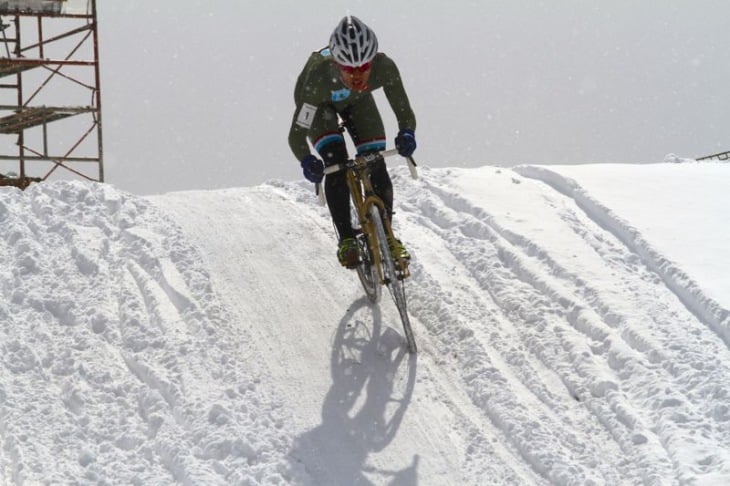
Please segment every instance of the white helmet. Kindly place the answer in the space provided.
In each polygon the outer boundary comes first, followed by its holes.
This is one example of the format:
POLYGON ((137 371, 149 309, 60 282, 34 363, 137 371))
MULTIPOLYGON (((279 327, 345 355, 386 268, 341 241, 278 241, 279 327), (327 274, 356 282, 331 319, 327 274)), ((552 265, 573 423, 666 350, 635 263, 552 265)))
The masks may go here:
POLYGON ((355 67, 360 66, 372 60, 378 52, 378 46, 377 39, 374 32, 358 18, 353 16, 346 16, 340 22, 334 31, 330 38, 329 44, 330 50, 336 62, 341 65, 355 67))

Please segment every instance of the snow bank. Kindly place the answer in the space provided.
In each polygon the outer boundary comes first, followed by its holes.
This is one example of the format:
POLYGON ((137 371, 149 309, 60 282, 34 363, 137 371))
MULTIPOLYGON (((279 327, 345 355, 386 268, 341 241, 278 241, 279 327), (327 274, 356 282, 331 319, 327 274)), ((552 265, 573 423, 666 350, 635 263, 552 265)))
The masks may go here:
MULTIPOLYGON (((416 182, 402 166, 392 170, 396 194, 396 230, 414 255, 407 293, 420 354, 406 353, 396 309, 386 297, 378 307, 368 304, 354 274, 337 266, 330 219, 307 184, 274 181, 254 188, 178 193, 142 198, 100 184, 60 182, 0 190, 0 484, 46 483, 215 484, 727 484, 730 480, 730 352, 726 308, 707 291, 709 274, 689 265, 633 212, 562 168, 533 167, 429 170, 423 166, 416 182)), ((634 182, 650 184, 658 174, 628 169, 634 182)), ((681 196, 657 190, 643 192, 659 203, 681 196)), ((723 252, 707 253, 720 269, 727 263, 723 252)), ((718 239, 724 236, 724 220, 712 222, 718 239)), ((707 195, 727 200, 727 190, 707 195)), ((664 170, 661 177, 683 177, 664 170)))

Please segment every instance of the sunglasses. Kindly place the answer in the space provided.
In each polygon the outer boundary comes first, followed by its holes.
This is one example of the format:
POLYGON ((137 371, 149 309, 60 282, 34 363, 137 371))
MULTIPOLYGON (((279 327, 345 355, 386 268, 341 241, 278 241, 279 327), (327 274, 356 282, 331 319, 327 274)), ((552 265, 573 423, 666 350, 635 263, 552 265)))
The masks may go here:
POLYGON ((352 66, 338 65, 339 69, 345 73, 352 74, 356 72, 363 73, 368 72, 372 67, 372 62, 368 62, 356 67, 352 66))

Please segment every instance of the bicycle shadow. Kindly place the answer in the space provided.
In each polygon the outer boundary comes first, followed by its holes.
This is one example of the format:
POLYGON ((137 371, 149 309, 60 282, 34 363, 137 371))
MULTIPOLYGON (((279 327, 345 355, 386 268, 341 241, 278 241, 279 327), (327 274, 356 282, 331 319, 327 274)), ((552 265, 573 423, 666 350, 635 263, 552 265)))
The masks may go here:
MULTIPOLYGON (((296 438, 289 456, 293 474, 298 484, 337 485, 374 485, 364 473, 390 478, 390 484, 417 485, 417 469, 419 457, 415 455, 411 465, 400 471, 381 470, 366 464, 369 453, 383 451, 395 437, 412 397, 415 382, 417 358, 407 352, 403 336, 389 326, 381 332, 383 325, 381 312, 377 305, 371 305, 365 297, 354 303, 341 320, 334 336, 331 360, 332 385, 323 402, 321 424, 296 438), (365 322, 361 315, 368 311, 372 313, 371 322, 365 322)), ((377 484, 389 484, 379 480, 377 484)))

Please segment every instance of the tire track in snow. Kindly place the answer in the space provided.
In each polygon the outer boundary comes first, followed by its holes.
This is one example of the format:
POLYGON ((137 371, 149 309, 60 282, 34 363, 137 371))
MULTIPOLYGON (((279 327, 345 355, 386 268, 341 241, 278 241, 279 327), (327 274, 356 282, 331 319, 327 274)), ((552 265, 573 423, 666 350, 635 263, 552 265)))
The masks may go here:
MULTIPOLYGON (((648 421, 654 424, 660 438, 672 457, 680 479, 697 471, 710 474, 730 465, 730 417, 727 401, 729 392, 724 377, 730 376, 730 370, 725 364, 730 356, 727 335, 729 321, 728 312, 701 292, 698 286, 670 261, 651 247, 641 234, 592 197, 575 182, 544 168, 521 167, 517 170, 544 182, 571 203, 564 206, 572 209, 559 212, 561 219, 605 260, 607 268, 617 275, 624 271, 620 286, 626 289, 625 298, 632 306, 604 316, 600 311, 602 304, 596 294, 590 295, 594 308, 611 325, 621 332, 621 337, 634 349, 643 353, 651 364, 659 366, 671 377, 663 380, 657 373, 657 380, 646 384, 647 393, 642 395, 645 408, 651 412, 648 421), (706 456, 695 464, 687 463, 684 452, 690 449, 703 450, 706 456), (697 437, 695 423, 704 423, 707 416, 712 417, 715 426, 697 437), (714 451, 709 441, 728 444, 725 450, 714 451), (679 395, 666 393, 664 384, 669 384, 679 395)), ((624 376, 644 368, 630 353, 615 352, 610 345, 612 365, 624 376)))
POLYGON ((515 475, 510 461, 499 461, 506 453, 490 454, 491 438, 485 438, 474 424, 462 418, 459 408, 442 386, 445 380, 423 355, 418 355, 418 369, 410 367, 416 359, 391 360, 401 352, 401 327, 397 312, 387 295, 370 313, 355 273, 341 270, 334 259, 331 221, 324 208, 313 207, 310 186, 278 183, 250 190, 217 192, 204 203, 166 202, 198 233, 194 207, 205 207, 205 211, 230 211, 227 223, 208 228, 199 240, 211 257, 219 289, 228 287, 228 304, 250 320, 259 336, 252 344, 264 347, 274 362, 262 364, 284 373, 272 379, 272 389, 288 383, 309 383, 293 395, 285 389, 279 393, 292 400, 288 407, 310 425, 295 438, 290 455, 300 484, 349 484, 367 479, 376 484, 386 484, 386 477, 402 479, 417 472, 421 481, 430 484, 480 484, 486 472, 490 478, 521 478, 535 476, 527 467, 515 475), (332 376, 322 376, 322 355, 356 350, 358 339, 344 341, 337 336, 349 330, 362 332, 366 341, 384 348, 363 354, 354 367, 333 359, 330 365, 332 376), (388 373, 406 373, 408 384, 417 371, 415 389, 406 385, 404 394, 392 392, 396 379, 388 373), (467 471, 458 463, 466 454, 472 461, 467 471), (237 275, 247 276, 242 283, 226 286, 226 281, 235 281, 237 275), (483 464, 473 460, 478 454, 487 458, 483 464), (222 255, 233 255, 234 263, 228 262, 222 255), (465 444, 463 436, 475 439, 465 444), (288 296, 282 307, 282 295, 288 296))
MULTIPOLYGON (((445 241, 451 239, 451 251, 458 253, 457 261, 475 261, 475 266, 466 272, 471 272, 482 292, 489 292, 494 300, 501 306, 509 319, 517 319, 525 324, 526 329, 543 329, 538 332, 530 331, 523 338, 529 350, 539 356, 542 361, 560 375, 574 396, 597 394, 605 394, 606 380, 591 378, 597 373, 591 369, 603 370, 589 359, 581 358, 585 354, 590 356, 590 350, 573 350, 575 340, 570 327, 562 329, 560 339, 553 338, 550 328, 561 329, 559 323, 554 325, 555 318, 564 319, 566 302, 556 297, 555 292, 545 292, 545 283, 533 278, 526 267, 518 265, 519 256, 512 251, 509 244, 492 229, 484 227, 480 220, 474 220, 469 210, 453 202, 451 193, 442 193, 448 206, 456 206, 455 215, 444 215, 440 223, 448 232, 456 228, 456 233, 467 232, 468 236, 444 236, 445 241), (570 366, 577 367, 577 371, 589 381, 585 383, 571 383, 572 370, 561 370, 566 364, 555 359, 551 354, 557 349, 563 349, 569 356, 563 360, 570 366), (490 255, 494 262, 501 261, 507 271, 519 276, 518 282, 508 275, 501 277, 490 260, 490 255), (459 221, 458 215, 465 215, 469 222, 459 221)), ((633 451, 635 447, 634 441, 642 441, 644 435, 616 435, 616 431, 621 429, 620 422, 606 424, 604 418, 603 423, 624 450, 633 451)), ((440 220, 433 217, 433 210, 439 211, 440 200, 425 210, 427 217, 420 224, 428 224, 428 220, 440 220)), ((649 471, 644 473, 644 479, 668 473, 652 471, 648 465, 649 471)), ((637 420, 624 418, 624 422, 636 424, 637 420)))
MULTIPOLYGON (((449 307, 458 303, 451 299, 455 294, 444 289, 422 268, 416 255, 411 266, 412 276, 406 290, 409 301, 409 312, 419 345, 419 369, 420 385, 428 387, 432 399, 448 408, 458 421, 462 436, 468 440, 462 467, 464 484, 543 484, 544 480, 531 466, 524 462, 522 453, 498 431, 494 431, 494 423, 476 404, 470 389, 465 391, 453 378, 468 371, 468 381, 480 381, 483 376, 498 377, 499 368, 491 363, 491 354, 472 339, 473 332, 465 325, 472 315, 456 317, 449 312, 449 307), (446 307, 440 304, 446 300, 446 307)), ((506 407, 507 395, 501 390, 502 380, 486 380, 489 386, 474 385, 484 399, 494 399, 496 411, 506 407)), ((529 457, 533 452, 527 451, 529 457)))
MULTIPOLYGON (((518 316, 518 313, 530 314, 529 306, 542 300, 542 307, 556 314, 553 301, 537 295, 537 302, 519 302, 512 297, 519 292, 513 287, 521 285, 509 274, 499 286, 490 283, 489 291, 498 294, 493 297, 503 308, 478 305, 485 292, 484 282, 475 282, 466 289, 458 289, 462 274, 488 272, 490 263, 484 252, 497 259, 496 250, 458 235, 463 221, 437 198, 429 200, 428 191, 424 191, 420 196, 421 209, 407 208, 408 212, 421 213, 408 227, 408 241, 415 253, 413 282, 418 282, 417 290, 409 291, 412 312, 422 323, 439 323, 429 325, 430 333, 442 336, 444 343, 459 343, 453 354, 460 361, 461 373, 465 380, 472 400, 505 435, 506 439, 536 471, 555 483, 568 484, 573 481, 601 481, 592 470, 596 467, 595 460, 601 453, 590 451, 594 436, 580 438, 573 432, 566 432, 564 425, 576 416, 576 404, 551 372, 537 371, 545 368, 530 355, 539 348, 541 335, 532 336, 522 345, 515 346, 514 331, 510 330, 510 321, 516 317, 532 326, 546 326, 538 314, 518 316), (442 274, 431 276, 418 267, 419 242, 434 238, 419 228, 427 228, 444 242, 444 251, 425 259, 432 261, 441 261, 443 267, 454 267, 455 283, 442 288, 439 282, 449 282, 449 276, 442 274), (565 469, 560 457, 570 457, 584 464, 583 470, 565 469), (528 417, 536 408, 541 410, 542 423, 533 423, 528 417), (475 261, 475 269, 460 268, 460 261, 475 261), (489 323, 479 322, 484 315, 493 316, 489 323), (455 306, 462 313, 457 316, 451 314, 455 306)), ((614 468, 620 469, 622 460, 617 447, 608 457, 614 457, 615 463, 599 472, 609 484, 617 478, 614 468)), ((596 433, 605 435, 610 443, 610 436, 596 423, 596 433)), ((583 425, 575 425, 576 432, 585 429, 583 425)), ((612 448, 608 445, 603 455, 612 448)), ((525 286, 524 292, 529 292, 529 286, 525 286)), ((611 460, 604 457, 604 464, 611 460)))
MULTIPOLYGON (((578 375, 589 379, 588 387, 589 395, 599 399, 586 401, 594 409, 599 401, 611 402, 611 410, 593 410, 614 434, 620 429, 619 424, 637 431, 629 441, 616 437, 624 448, 631 449, 651 439, 650 429, 659 429, 658 440, 679 469, 677 475, 682 478, 680 459, 683 434, 672 430, 687 417, 697 416, 703 411, 693 410, 690 397, 665 399, 658 404, 649 404, 650 410, 660 410, 659 427, 654 427, 656 420, 639 407, 634 407, 623 398, 620 388, 622 377, 617 375, 627 375, 636 370, 631 367, 639 366, 642 375, 658 376, 657 382, 652 384, 659 390, 664 377, 642 367, 643 357, 631 352, 648 347, 650 361, 660 361, 672 377, 677 376, 676 363, 660 359, 662 354, 645 345, 647 341, 624 330, 620 340, 611 329, 620 326, 625 319, 601 302, 595 291, 588 288, 585 282, 560 267, 549 255, 527 239, 509 232, 481 209, 474 207, 454 194, 436 189, 443 201, 461 214, 478 221, 460 225, 468 240, 460 243, 459 248, 473 246, 475 240, 488 240, 499 245, 499 258, 519 279, 560 305, 559 311, 574 330, 582 333, 590 340, 588 349, 575 348, 576 338, 561 330, 562 346, 569 351, 578 375), (607 355, 607 365, 599 361, 601 355, 607 355), (537 267, 532 260, 542 262, 537 267), (678 420, 669 418, 680 415, 678 420)), ((474 276, 499 300, 493 281, 485 280, 478 270, 474 276)), ((586 392, 582 383, 574 383, 569 385, 579 395, 586 392)), ((721 402, 717 406, 719 422, 723 422, 721 402)), ((716 456, 710 455, 708 462, 722 460, 722 455, 716 456)), ((723 434, 726 428, 718 427, 718 434, 723 434)), ((666 477, 666 472, 659 472, 659 477, 666 477)), ((511 311, 511 303, 504 307, 511 311)), ((648 474, 645 479, 656 475, 648 474)))
POLYGON ((240 467, 245 462, 255 466, 257 456, 271 446, 265 443, 282 423, 274 407, 260 417, 248 417, 246 402, 252 398, 263 405, 263 401, 257 397, 255 384, 242 379, 235 367, 228 367, 238 353, 227 343, 220 340, 218 330, 228 326, 213 293, 208 276, 199 268, 201 257, 177 231, 167 230, 158 234, 148 232, 147 226, 144 231, 137 229, 124 231, 122 237, 125 262, 122 278, 126 283, 126 295, 120 298, 120 311, 128 313, 123 319, 126 337, 132 345, 122 353, 129 370, 146 388, 139 400, 138 414, 148 425, 148 435, 160 460, 176 480, 184 484, 201 484, 244 481, 248 467, 240 467), (235 431, 236 425, 252 421, 247 427, 273 430, 257 438, 243 437, 235 431), (230 388, 214 392, 213 386, 222 381, 230 384, 230 388), (209 431, 211 423, 219 428, 214 432, 209 431), (220 396, 211 402, 210 393, 220 396), (129 307, 129 301, 138 303, 129 307))
POLYGON ((593 198, 574 180, 564 177, 546 168, 527 166, 521 166, 514 169, 518 174, 543 182, 572 200, 596 223, 609 231, 635 254, 640 256, 645 265, 661 277, 665 284, 687 308, 691 312, 724 340, 725 344, 730 348, 730 311, 703 293, 699 286, 682 270, 652 247, 637 230, 623 221, 609 209, 593 198))

